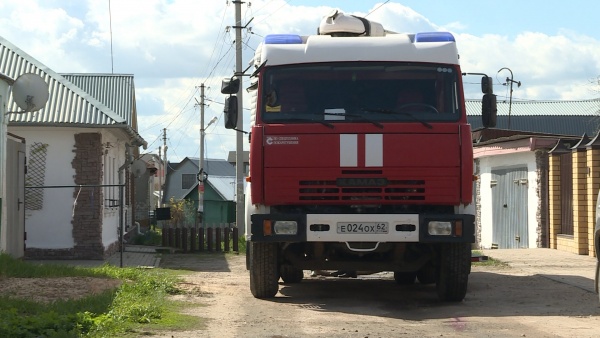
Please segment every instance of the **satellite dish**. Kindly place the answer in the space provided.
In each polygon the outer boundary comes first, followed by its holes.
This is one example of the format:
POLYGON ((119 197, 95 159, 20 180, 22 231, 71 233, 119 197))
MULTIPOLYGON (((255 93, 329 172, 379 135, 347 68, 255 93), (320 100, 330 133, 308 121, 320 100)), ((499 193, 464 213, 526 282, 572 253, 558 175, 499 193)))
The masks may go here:
POLYGON ((139 177, 145 173, 147 169, 146 162, 145 162, 142 160, 134 160, 131 165, 131 171, 137 179, 137 177, 139 177))
POLYGON ((21 112, 31 112, 39 110, 43 108, 48 100, 49 96, 49 89, 48 85, 41 76, 31 73, 26 73, 19 76, 15 81, 12 87, 12 95, 15 102, 23 111, 21 112))

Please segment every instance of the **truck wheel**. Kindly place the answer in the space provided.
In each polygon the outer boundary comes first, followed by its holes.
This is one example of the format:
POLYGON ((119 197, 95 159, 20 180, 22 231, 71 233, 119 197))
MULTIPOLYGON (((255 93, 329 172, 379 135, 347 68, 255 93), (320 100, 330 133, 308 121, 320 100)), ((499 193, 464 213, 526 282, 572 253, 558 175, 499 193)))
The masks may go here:
POLYGON ((438 269, 437 288, 438 298, 443 301, 462 301, 466 294, 468 282, 468 277, 471 266, 471 247, 469 243, 453 243, 449 244, 442 244, 440 254, 438 269))
POLYGON ((304 275, 303 270, 299 269, 287 264, 285 264, 280 267, 280 276, 284 283, 298 283, 303 279, 304 275))
POLYGON ((250 289, 254 297, 259 298, 272 298, 278 293, 278 286, 279 274, 277 260, 277 252, 278 248, 276 243, 250 243, 250 289))
POLYGON ((395 271, 394 272, 394 278, 397 284, 402 285, 410 285, 414 284, 416 275, 416 272, 395 271))
POLYGON ((420 283, 425 285, 432 284, 436 282, 436 271, 435 267, 432 263, 428 263, 417 272, 416 276, 418 280, 420 283))

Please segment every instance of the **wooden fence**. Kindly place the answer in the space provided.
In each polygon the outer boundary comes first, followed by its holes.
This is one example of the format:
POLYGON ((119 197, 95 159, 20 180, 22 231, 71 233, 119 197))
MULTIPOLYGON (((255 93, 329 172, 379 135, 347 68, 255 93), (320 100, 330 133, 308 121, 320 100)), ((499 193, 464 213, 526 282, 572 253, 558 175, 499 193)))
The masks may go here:
POLYGON ((162 246, 178 249, 184 252, 239 252, 239 229, 229 224, 213 224, 204 226, 201 224, 197 227, 164 227, 162 233, 162 246))

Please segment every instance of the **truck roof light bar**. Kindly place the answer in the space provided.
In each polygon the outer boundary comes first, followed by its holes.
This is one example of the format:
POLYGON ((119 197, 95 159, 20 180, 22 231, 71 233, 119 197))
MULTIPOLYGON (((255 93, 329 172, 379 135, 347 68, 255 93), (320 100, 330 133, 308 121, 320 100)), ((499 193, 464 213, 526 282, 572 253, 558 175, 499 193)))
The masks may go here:
POLYGON ((293 34, 270 34, 265 37, 264 43, 267 44, 302 44, 302 40, 301 36, 293 34))
POLYGON ((415 42, 449 42, 447 41, 455 42, 455 38, 454 37, 451 33, 447 32, 420 32, 422 33, 417 33, 415 36, 415 42))

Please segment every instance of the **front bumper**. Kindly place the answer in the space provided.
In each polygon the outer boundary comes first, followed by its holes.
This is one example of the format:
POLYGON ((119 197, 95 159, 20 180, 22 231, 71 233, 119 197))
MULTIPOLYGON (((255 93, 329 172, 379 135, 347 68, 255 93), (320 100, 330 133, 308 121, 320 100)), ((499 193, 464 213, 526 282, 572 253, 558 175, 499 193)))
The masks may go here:
POLYGON ((463 214, 459 215, 447 214, 256 214, 251 216, 250 240, 257 242, 396 242, 441 243, 475 243, 475 215, 463 214), (297 228, 296 234, 279 234, 274 231, 274 224, 278 221, 284 221, 288 224, 295 221, 297 228), (443 235, 430 234, 432 223, 446 225, 450 224, 450 230, 443 235), (354 225, 354 228, 363 229, 374 230, 360 233, 346 232, 344 226, 349 224, 354 225), (382 225, 385 224, 385 232, 381 229, 376 229, 376 225, 382 225))

